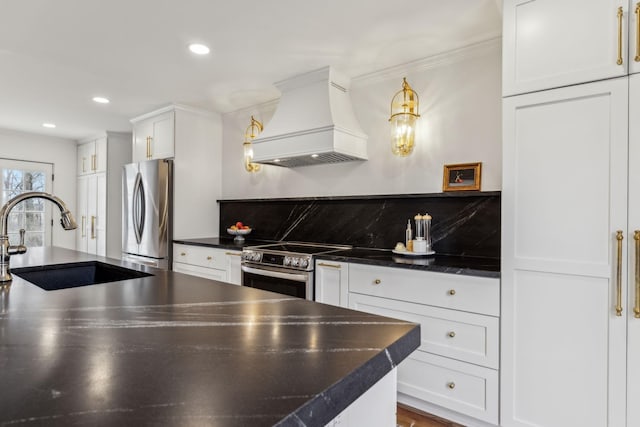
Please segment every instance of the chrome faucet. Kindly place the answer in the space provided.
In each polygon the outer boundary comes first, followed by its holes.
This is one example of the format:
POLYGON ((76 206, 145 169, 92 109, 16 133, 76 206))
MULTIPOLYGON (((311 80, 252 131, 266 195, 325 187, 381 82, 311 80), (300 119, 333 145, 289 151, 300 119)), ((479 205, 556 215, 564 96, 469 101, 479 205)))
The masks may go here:
POLYGON ((8 217, 10 212, 18 203, 31 198, 40 198, 49 200, 58 206, 61 212, 61 218, 60 223, 65 230, 72 230, 77 228, 77 224, 71 213, 64 202, 56 196, 43 192, 25 192, 9 200, 0 210, 0 283, 9 282, 13 279, 10 270, 10 256, 14 254, 23 254, 28 250, 24 243, 25 229, 20 230, 20 245, 9 245, 8 228, 8 217))

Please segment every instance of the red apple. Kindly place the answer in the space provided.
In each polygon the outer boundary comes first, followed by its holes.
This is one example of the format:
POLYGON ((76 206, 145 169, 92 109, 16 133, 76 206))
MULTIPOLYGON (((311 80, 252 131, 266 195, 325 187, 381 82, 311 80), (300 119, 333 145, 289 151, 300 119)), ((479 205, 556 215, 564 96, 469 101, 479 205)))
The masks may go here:
POLYGON ((239 222, 236 222, 235 226, 239 229, 240 229, 244 226, 242 222, 238 221, 239 222))

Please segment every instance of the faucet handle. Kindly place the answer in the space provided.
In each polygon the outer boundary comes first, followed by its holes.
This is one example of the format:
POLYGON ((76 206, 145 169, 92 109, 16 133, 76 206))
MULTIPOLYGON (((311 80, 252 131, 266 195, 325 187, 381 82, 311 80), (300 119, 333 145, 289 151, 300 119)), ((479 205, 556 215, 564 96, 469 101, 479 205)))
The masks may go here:
POLYGON ((24 246, 25 238, 25 229, 20 229, 19 231, 20 237, 20 241, 19 245, 21 246, 24 246))

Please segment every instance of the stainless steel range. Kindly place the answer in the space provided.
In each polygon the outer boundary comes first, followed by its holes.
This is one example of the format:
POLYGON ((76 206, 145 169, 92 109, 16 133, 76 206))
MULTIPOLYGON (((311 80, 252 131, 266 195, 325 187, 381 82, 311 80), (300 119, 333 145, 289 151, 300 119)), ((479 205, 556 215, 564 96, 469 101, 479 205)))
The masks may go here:
POLYGON ((351 248, 350 246, 317 244, 297 242, 281 242, 272 244, 244 247, 242 254, 242 285, 284 294, 310 300, 314 300, 314 255, 330 253, 351 248))

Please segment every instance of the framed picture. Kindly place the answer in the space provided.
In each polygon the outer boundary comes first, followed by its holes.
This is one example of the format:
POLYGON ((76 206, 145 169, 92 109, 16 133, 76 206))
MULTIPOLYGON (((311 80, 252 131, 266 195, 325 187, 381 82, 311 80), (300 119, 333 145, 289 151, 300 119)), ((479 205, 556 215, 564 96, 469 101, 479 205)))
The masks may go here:
POLYGON ((444 165, 443 191, 479 191, 481 187, 481 162, 476 163, 444 165))

